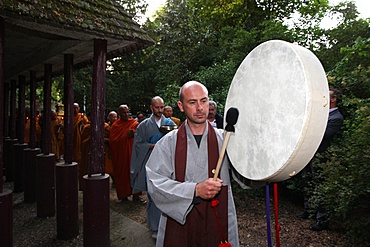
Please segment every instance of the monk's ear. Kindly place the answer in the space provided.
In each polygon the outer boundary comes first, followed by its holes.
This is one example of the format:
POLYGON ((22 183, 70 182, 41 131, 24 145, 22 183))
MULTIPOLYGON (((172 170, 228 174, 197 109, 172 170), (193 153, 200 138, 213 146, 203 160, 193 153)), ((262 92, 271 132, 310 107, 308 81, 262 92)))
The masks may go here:
POLYGON ((178 101, 177 104, 181 112, 184 112, 183 105, 181 101, 178 101))

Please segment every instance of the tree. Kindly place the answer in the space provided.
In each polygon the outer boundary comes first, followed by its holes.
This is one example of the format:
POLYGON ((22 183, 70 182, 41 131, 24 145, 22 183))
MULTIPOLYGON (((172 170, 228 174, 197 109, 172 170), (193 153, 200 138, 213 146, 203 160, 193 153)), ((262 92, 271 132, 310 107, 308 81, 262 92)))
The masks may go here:
POLYGON ((324 68, 328 71, 332 70, 337 62, 343 58, 344 54, 340 52, 342 47, 351 46, 357 37, 368 38, 370 37, 369 20, 358 19, 358 12, 356 7, 353 2, 348 2, 344 3, 341 3, 331 9, 330 15, 335 16, 339 22, 338 26, 328 30, 325 30, 317 40, 316 44, 318 45, 317 54, 319 58, 323 61, 324 68))

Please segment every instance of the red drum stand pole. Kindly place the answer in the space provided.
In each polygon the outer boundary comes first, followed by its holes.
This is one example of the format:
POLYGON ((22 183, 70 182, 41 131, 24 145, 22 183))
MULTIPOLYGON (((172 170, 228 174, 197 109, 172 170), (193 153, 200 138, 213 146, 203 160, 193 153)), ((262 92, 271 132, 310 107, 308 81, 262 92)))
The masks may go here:
POLYGON ((276 243, 276 247, 280 247, 280 235, 279 235, 281 228, 278 223, 278 187, 277 183, 274 183, 274 200, 275 218, 275 225, 276 243))

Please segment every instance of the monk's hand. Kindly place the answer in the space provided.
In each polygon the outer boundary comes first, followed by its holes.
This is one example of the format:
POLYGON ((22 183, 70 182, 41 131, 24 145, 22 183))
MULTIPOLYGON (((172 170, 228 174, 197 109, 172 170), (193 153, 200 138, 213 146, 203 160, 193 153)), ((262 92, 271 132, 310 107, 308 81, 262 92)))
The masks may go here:
POLYGON ((133 129, 131 129, 128 131, 127 138, 133 138, 135 133, 133 129))
POLYGON ((196 185, 196 197, 201 197, 201 198, 206 200, 214 198, 218 193, 221 189, 222 183, 224 181, 218 178, 215 182, 213 178, 210 178, 196 185))

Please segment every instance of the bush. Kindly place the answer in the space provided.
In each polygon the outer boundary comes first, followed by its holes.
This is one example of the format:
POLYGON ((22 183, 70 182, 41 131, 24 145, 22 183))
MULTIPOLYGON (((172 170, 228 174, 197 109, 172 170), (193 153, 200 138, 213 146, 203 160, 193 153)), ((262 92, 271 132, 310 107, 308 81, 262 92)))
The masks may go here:
POLYGON ((324 205, 329 214, 331 224, 334 228, 339 226, 345 229, 346 238, 352 243, 357 245, 368 246, 370 243, 370 235, 368 234, 370 225, 370 161, 370 140, 369 136, 370 130, 370 104, 368 100, 351 99, 347 100, 347 104, 353 109, 359 109, 354 111, 350 119, 345 120, 341 138, 336 138, 336 142, 328 149, 327 156, 329 159, 326 163, 320 164, 319 159, 315 159, 314 163, 319 169, 318 179, 314 181, 314 192, 310 202, 312 206, 324 205))

